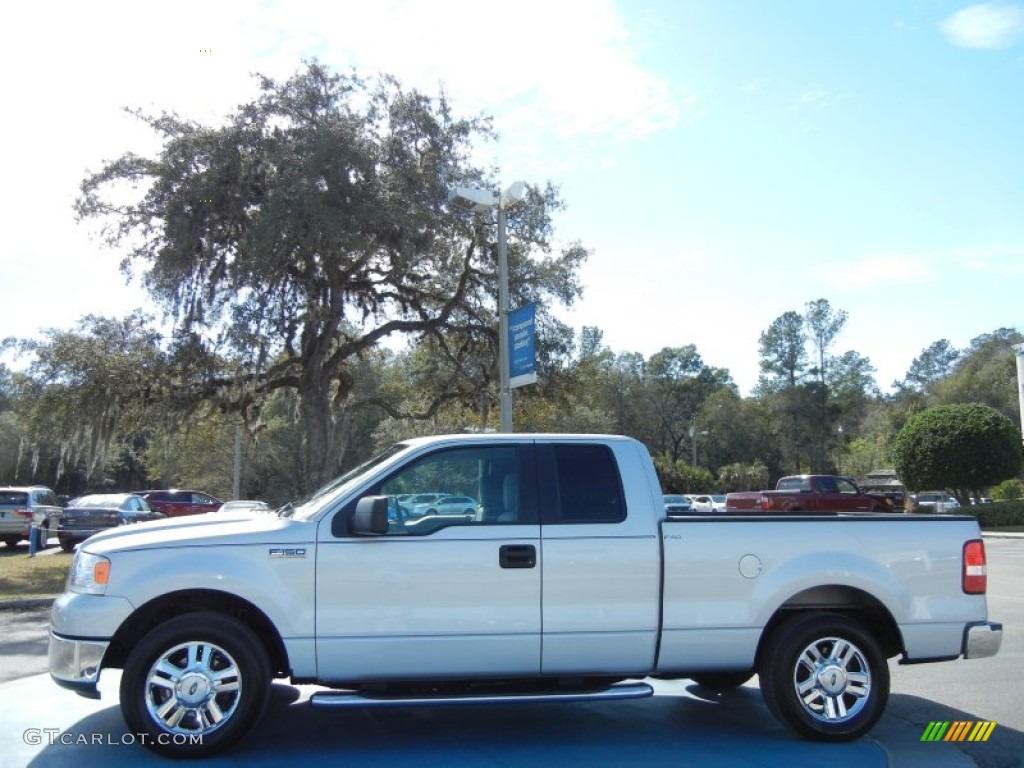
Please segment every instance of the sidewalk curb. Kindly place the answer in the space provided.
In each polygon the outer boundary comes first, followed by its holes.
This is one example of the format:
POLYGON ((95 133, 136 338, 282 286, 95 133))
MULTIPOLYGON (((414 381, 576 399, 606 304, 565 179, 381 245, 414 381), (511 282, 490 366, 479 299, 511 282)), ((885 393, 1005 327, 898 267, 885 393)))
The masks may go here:
POLYGON ((0 600, 0 610, 31 610, 46 609, 50 608, 58 596, 54 595, 52 596, 29 598, 20 598, 4 599, 0 600))

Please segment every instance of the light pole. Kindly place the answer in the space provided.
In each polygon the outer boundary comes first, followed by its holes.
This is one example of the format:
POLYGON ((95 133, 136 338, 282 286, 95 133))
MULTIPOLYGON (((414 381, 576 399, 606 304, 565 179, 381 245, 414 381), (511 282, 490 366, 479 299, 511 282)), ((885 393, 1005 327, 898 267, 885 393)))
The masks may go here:
POLYGON ((524 182, 519 181, 512 184, 500 195, 486 189, 474 187, 459 187, 449 192, 449 200, 460 201, 470 206, 471 210, 480 211, 492 208, 497 208, 499 287, 498 285, 499 345, 499 364, 501 432, 512 432, 512 404, 510 380, 510 365, 508 345, 508 313, 509 309, 508 282, 507 244, 505 210, 525 198, 526 186, 524 182))
POLYGON ((692 441, 692 466, 697 467, 697 436, 699 435, 703 436, 709 434, 709 430, 702 430, 698 431, 692 424, 689 429, 689 435, 692 441))
POLYGON ((1012 345, 1015 351, 1018 381, 1019 407, 1021 422, 1022 439, 1024 439, 1024 343, 1012 345))

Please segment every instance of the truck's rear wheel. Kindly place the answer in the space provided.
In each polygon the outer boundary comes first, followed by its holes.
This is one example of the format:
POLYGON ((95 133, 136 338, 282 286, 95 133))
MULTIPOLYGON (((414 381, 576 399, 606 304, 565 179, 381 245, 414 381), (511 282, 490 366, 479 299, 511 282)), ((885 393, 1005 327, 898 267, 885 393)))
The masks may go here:
POLYGON ((838 614, 816 614, 796 617, 781 625, 768 640, 759 668, 762 696, 775 717, 804 737, 825 741, 845 741, 860 737, 872 728, 884 711, 889 695, 889 672, 885 657, 875 639, 855 622, 838 614))
POLYGON ((236 619, 211 613, 189 613, 170 620, 156 627, 137 644, 125 664, 120 689, 121 712, 133 733, 145 735, 139 738, 150 750, 172 757, 203 757, 217 753, 237 742, 256 724, 266 705, 270 684, 270 668, 264 648, 250 629, 236 619))

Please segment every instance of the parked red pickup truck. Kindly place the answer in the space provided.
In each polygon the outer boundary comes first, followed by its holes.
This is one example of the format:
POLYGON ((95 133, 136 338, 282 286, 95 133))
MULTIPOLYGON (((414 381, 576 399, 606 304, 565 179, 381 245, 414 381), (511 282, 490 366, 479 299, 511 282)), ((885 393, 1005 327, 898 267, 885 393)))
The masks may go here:
POLYGON ((726 498, 725 512, 784 513, 817 512, 893 512, 892 502, 884 496, 863 493, 850 478, 831 475, 798 475, 784 477, 779 480, 775 490, 729 493, 726 498))

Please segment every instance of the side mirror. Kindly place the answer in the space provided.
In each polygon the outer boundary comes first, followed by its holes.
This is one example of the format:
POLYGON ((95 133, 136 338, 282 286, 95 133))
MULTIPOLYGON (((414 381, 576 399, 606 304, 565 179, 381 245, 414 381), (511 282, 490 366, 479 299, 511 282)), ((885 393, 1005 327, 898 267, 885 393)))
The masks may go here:
POLYGON ((355 535, 368 536, 386 534, 389 529, 388 512, 389 500, 387 496, 368 496, 359 499, 350 522, 350 532, 355 535))

